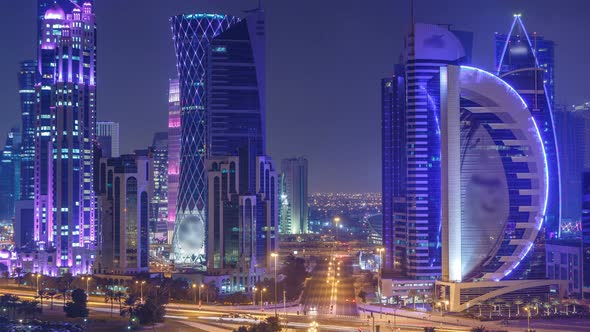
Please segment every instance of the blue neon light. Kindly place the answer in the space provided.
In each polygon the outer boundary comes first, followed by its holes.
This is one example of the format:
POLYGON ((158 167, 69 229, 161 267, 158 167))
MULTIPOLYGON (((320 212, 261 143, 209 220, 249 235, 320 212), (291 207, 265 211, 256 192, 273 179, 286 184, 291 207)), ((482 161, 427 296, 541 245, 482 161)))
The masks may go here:
MULTIPOLYGON (((537 225, 537 233, 541 228, 545 218, 549 194, 549 184, 548 163, 544 146, 541 134, 535 121, 529 111, 529 117, 532 121, 535 132, 542 150, 542 154, 544 167, 545 183, 545 195, 543 204, 542 215, 537 225)), ((518 97, 523 106, 523 110, 529 110, 526 103, 517 91, 506 82, 500 78, 488 72, 475 67, 465 66, 461 66, 462 71, 464 69, 481 73, 501 82, 511 94, 518 97)), ((534 239, 532 241, 523 252, 523 254, 518 256, 521 259, 513 263, 511 267, 504 272, 505 277, 509 275, 520 263, 521 260, 528 255, 533 245, 534 239)))

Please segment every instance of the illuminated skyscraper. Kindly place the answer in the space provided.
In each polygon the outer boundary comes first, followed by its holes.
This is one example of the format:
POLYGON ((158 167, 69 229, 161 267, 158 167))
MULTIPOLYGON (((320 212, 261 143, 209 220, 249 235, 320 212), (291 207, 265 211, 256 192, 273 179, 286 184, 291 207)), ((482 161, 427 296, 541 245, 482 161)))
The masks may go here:
MULTIPOLYGON (((407 159, 406 152, 407 148, 406 143, 405 75, 403 65, 395 65, 395 74, 391 77, 382 80, 382 190, 382 202, 383 224, 382 228, 383 242, 386 248, 385 253, 385 268, 391 271, 394 267, 394 257, 398 263, 407 261, 406 256, 407 237, 406 233, 407 225, 406 215, 407 211, 406 202, 406 177, 407 159)), ((395 265, 401 272, 406 272, 406 265, 395 265)))
POLYGON ((100 146, 102 153, 103 157, 120 157, 120 148, 119 123, 110 121, 98 121, 96 127, 96 138, 100 146))
POLYGON ((459 64, 469 58, 462 41, 469 41, 471 34, 467 33, 456 34, 447 26, 443 26, 418 23, 413 25, 406 42, 406 59, 405 68, 397 67, 396 72, 397 78, 405 73, 405 80, 399 79, 384 80, 382 89, 383 97, 383 140, 384 157, 382 167, 386 173, 383 178, 384 202, 384 245, 386 249, 386 268, 401 272, 410 278, 423 279, 434 279, 441 275, 441 178, 440 111, 439 104, 442 97, 438 83, 441 68, 451 64, 459 64))
POLYGON ((64 0, 54 1, 39 0, 39 4, 38 80, 35 86, 36 101, 35 106, 35 240, 41 249, 54 248, 56 259, 52 268, 73 273, 88 272, 89 264, 81 264, 95 240, 95 219, 94 212, 95 200, 93 188, 93 145, 96 129, 96 34, 95 17, 91 1, 77 2, 64 0))
POLYGON ((21 133, 18 127, 14 127, 7 135, 4 147, 1 151, 0 162, 0 220, 11 220, 15 215, 15 202, 20 197, 21 181, 21 163, 20 159, 21 143, 21 133))
MULTIPOLYGON (((265 48, 264 13, 256 9, 246 18, 241 20, 232 16, 213 14, 180 15, 171 18, 179 75, 181 140, 180 175, 174 237, 172 249, 176 263, 204 266, 206 257, 205 235, 207 231, 207 173, 205 158, 237 156, 243 147, 248 147, 249 163, 254 164, 257 157, 265 154, 265 48)), ((249 168, 248 179, 256 179, 256 172, 264 169, 249 168)), ((263 191, 261 186, 254 191, 263 191)))
POLYGON ((149 150, 136 150, 134 154, 124 155, 117 158, 101 158, 100 163, 100 172, 97 191, 101 221, 100 241, 98 259, 94 273, 136 274, 149 271, 149 225, 150 203, 153 193, 153 152, 149 150))
POLYGON ((180 104, 179 83, 177 79, 170 79, 169 84, 169 111, 168 134, 168 193, 167 197, 168 201, 168 232, 167 239, 169 244, 172 243, 174 227, 176 218, 177 200, 179 183, 180 161, 180 144, 181 140, 180 117, 180 104))
POLYGON ((37 73, 37 62, 33 60, 29 61, 25 61, 21 63, 21 69, 18 75, 19 85, 19 92, 21 104, 22 135, 21 156, 21 180, 20 197, 17 199, 26 200, 32 200, 34 197, 34 171, 35 149, 35 85, 37 73))
POLYGON ((165 239, 167 235, 168 209, 168 202, 167 198, 168 190, 168 132, 157 132, 154 136, 152 144, 153 154, 153 192, 151 204, 150 229, 151 235, 159 239, 165 239))
POLYGON ((281 166, 280 186, 281 190, 281 222, 280 220, 281 233, 288 234, 303 234, 308 232, 308 220, 309 216, 308 197, 308 160, 303 158, 282 159, 281 166))
POLYGON ((560 297, 567 291, 567 281, 545 279, 545 247, 543 226, 549 197, 549 172, 541 133, 526 104, 515 89, 493 74, 471 67, 449 65, 441 68, 439 77, 430 82, 441 92, 439 101, 441 142, 442 281, 437 281, 437 296, 442 300, 449 300, 449 311, 477 310, 475 305, 489 298, 505 306, 513 306, 513 299, 520 296, 528 303, 535 297, 547 302, 552 287, 558 286, 560 297))
POLYGON ((544 224, 547 238, 558 237, 560 233, 561 215, 561 183, 560 168, 553 115, 555 87, 554 74, 554 43, 535 33, 529 34, 526 30, 519 13, 515 16, 508 34, 495 34, 495 63, 497 75, 517 90, 526 103, 530 112, 541 130, 548 163, 548 168, 550 176, 548 206, 544 224))
POLYGON ((175 227, 172 249, 174 262, 196 266, 203 266, 205 262, 206 209, 207 193, 207 179, 205 161, 207 154, 207 95, 208 81, 206 60, 211 40, 240 20, 236 17, 214 14, 192 14, 175 16, 171 18, 172 31, 176 53, 179 82, 181 114, 181 147, 179 185, 175 227))

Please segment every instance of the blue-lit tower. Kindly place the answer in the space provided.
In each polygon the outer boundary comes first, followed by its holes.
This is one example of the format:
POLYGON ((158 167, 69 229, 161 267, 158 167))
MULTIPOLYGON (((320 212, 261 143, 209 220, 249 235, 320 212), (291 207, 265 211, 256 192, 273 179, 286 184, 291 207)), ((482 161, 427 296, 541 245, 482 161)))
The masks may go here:
POLYGON ((197 266, 204 266, 205 260, 206 206, 207 200, 207 179, 205 161, 208 152, 207 139, 207 97, 208 83, 211 78, 207 74, 207 57, 211 40, 240 20, 236 17, 216 14, 191 14, 174 16, 170 19, 175 49, 179 79, 181 115, 181 147, 179 185, 175 226, 172 248, 172 258, 176 263, 197 266))
POLYGON ((520 14, 516 14, 508 34, 495 34, 495 66, 497 75, 513 87, 525 101, 541 132, 547 159, 549 176, 549 197, 547 210, 543 226, 548 239, 560 236, 561 204, 561 187, 560 168, 553 115, 555 86, 554 79, 554 43, 539 36, 536 32, 529 34, 525 28, 520 14))
POLYGON ((406 225, 406 170, 407 166, 406 147, 406 117, 405 100, 406 96, 404 66, 400 64, 395 66, 393 76, 382 80, 381 84, 382 94, 382 200, 383 222, 383 243, 385 247, 385 268, 390 270, 396 267, 402 271, 406 271, 406 265, 400 264, 406 261, 406 251, 401 249, 407 245, 407 237, 405 233, 406 225), (396 229, 401 230, 396 235, 396 229))
POLYGON ((21 182, 20 165, 21 133, 18 127, 11 129, 6 138, 4 147, 1 151, 0 160, 0 220, 11 220, 15 215, 15 201, 19 199, 20 195, 21 182))
POLYGON ((440 69, 450 64, 459 64, 467 61, 469 53, 464 45, 469 46, 472 34, 466 33, 455 34, 448 26, 416 23, 412 25, 410 34, 406 40, 405 82, 397 81, 398 89, 405 85, 405 101, 401 101, 400 91, 396 91, 395 100, 386 96, 395 91, 383 90, 384 98, 390 98, 384 104, 385 112, 394 112, 383 119, 384 149, 392 149, 383 161, 384 172, 389 173, 383 177, 387 182, 383 184, 388 201, 384 203, 384 210, 388 209, 388 216, 384 216, 384 239, 387 261, 385 266, 417 279, 433 279, 441 276, 441 182, 440 107, 440 69), (405 107, 403 116, 396 113, 400 107, 405 107), (387 162, 401 162, 394 167, 387 162), (396 203, 395 191, 399 196, 396 203), (396 148, 387 145, 397 144, 396 148), (385 123, 389 116, 389 123, 385 123))
POLYGON ((36 100, 35 107, 35 174, 34 215, 35 221, 34 238, 41 249, 55 249, 56 260, 52 266, 59 270, 74 273, 89 272, 91 264, 86 261, 86 256, 96 240, 95 231, 95 199, 93 186, 93 145, 96 129, 96 27, 92 1, 53 1, 39 0, 38 5, 39 14, 38 67, 39 74, 35 87, 36 100))
POLYGON ((18 75, 20 102, 21 102, 22 138, 21 150, 20 154, 21 160, 21 169, 20 173, 21 177, 20 197, 17 199, 26 200, 30 200, 34 199, 34 171, 35 149, 35 86, 37 71, 37 62, 33 60, 21 62, 21 68, 18 75))

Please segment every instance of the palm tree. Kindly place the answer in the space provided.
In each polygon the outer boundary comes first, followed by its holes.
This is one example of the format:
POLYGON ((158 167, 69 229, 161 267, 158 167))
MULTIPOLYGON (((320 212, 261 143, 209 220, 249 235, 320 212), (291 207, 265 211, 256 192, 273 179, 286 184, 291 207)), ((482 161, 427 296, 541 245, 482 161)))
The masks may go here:
POLYGON ((18 287, 19 286, 20 286, 22 281, 23 269, 20 267, 16 267, 18 268, 13 269, 13 278, 14 276, 17 280, 18 287))
POLYGON ((550 310, 552 306, 550 302, 545 302, 542 304, 545 309, 545 313, 547 317, 548 316, 550 315, 550 310))
POLYGON ((524 302, 522 298, 517 298, 514 302, 514 303, 517 307, 517 316, 520 316, 520 306, 525 303, 524 302))
POLYGON ((55 290, 51 290, 47 292, 47 297, 51 300, 51 304, 50 309, 53 310, 54 297, 58 294, 57 293, 55 290))
POLYGON ((412 298, 413 306, 414 304, 414 309, 416 309, 416 302, 417 290, 413 289, 410 289, 407 296, 412 298))
POLYGON ((558 312, 558 308, 561 303, 562 302, 558 301, 560 300, 555 298, 551 300, 551 306, 552 304, 554 314, 557 314, 558 312))
POLYGON ((531 300, 531 302, 535 305, 536 311, 536 315, 540 314, 539 313, 539 305, 541 302, 539 298, 536 297, 531 300))

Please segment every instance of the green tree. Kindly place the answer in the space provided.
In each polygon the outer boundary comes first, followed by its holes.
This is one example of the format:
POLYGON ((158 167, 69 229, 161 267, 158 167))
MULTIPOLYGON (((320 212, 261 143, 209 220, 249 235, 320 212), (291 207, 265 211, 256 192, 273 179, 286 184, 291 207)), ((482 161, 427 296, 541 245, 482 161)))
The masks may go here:
POLYGON ((72 302, 68 302, 64 308, 65 313, 66 311, 66 316, 71 318, 82 317, 87 317, 89 312, 87 308, 87 297, 85 291, 81 289, 75 289, 72 293, 72 302))
POLYGON ((156 323, 164 322, 165 309, 164 304, 160 302, 155 297, 149 296, 144 304, 139 304, 136 308, 134 313, 136 314, 139 319, 140 324, 145 325, 152 325, 156 323))
POLYGON ((16 278, 18 286, 20 286, 22 282, 23 274, 23 269, 20 267, 16 267, 18 268, 13 269, 13 277, 16 278))

